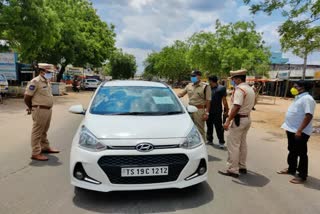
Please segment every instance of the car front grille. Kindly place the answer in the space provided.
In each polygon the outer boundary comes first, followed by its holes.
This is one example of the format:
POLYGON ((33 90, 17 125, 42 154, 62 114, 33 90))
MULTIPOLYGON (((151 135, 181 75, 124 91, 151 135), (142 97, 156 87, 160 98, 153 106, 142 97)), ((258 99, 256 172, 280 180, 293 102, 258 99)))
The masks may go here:
POLYGON ((99 159, 98 164, 107 175, 111 183, 116 184, 141 184, 156 183, 171 182, 177 180, 181 172, 185 166, 188 162, 188 157, 184 154, 167 154, 163 155, 150 155, 128 156, 104 156, 99 159), (134 167, 156 167, 159 166, 169 166, 169 174, 165 176, 155 176, 133 177, 121 177, 121 168, 134 167))

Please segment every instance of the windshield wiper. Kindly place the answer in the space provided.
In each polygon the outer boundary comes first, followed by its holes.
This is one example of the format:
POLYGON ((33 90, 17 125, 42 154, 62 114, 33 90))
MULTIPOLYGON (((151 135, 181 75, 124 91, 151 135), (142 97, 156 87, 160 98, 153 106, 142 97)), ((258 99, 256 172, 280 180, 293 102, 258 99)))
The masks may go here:
POLYGON ((122 112, 116 113, 104 114, 107 115, 152 115, 150 116, 157 115, 170 115, 181 114, 184 112, 180 111, 174 111, 170 112, 122 112))
POLYGON ((170 115, 181 114, 184 112, 180 111, 173 111, 171 112, 159 112, 158 115, 170 115))
POLYGON ((151 112, 121 112, 112 114, 110 115, 150 115, 154 113, 151 112))

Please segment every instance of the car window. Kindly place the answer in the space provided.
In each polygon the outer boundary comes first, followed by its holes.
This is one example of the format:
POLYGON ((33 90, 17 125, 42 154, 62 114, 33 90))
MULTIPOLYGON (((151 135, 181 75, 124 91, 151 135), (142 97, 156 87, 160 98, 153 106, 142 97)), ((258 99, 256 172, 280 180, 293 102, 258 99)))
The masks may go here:
POLYGON ((88 82, 94 82, 94 83, 98 81, 94 80, 85 80, 88 82))
POLYGON ((137 115, 156 115, 177 114, 184 113, 183 108, 173 93, 169 88, 132 86, 120 87, 101 87, 97 93, 92 103, 90 111, 93 114, 102 114, 106 115, 110 114, 137 115))

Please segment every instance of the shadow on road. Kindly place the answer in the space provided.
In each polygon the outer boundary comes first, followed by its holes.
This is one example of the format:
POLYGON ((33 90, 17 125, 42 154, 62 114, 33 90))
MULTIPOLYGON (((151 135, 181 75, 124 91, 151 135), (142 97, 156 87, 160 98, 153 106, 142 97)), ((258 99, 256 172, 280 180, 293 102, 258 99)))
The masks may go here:
POLYGON ((57 156, 49 155, 45 155, 50 159, 47 161, 37 161, 33 160, 28 164, 31 166, 39 167, 46 166, 58 166, 62 165, 62 162, 60 162, 59 158, 55 157, 57 156))
POLYGON ((211 155, 208 155, 208 161, 210 162, 217 161, 221 161, 223 160, 219 158, 211 155))
POLYGON ((75 195, 73 199, 74 204, 79 207, 90 211, 102 213, 156 213, 167 212, 171 213, 180 210, 195 208, 211 202, 214 198, 214 194, 210 186, 206 182, 195 186, 184 189, 152 190, 153 191, 134 191, 102 193, 75 188, 75 195))
POLYGON ((270 179, 260 174, 250 171, 248 171, 248 173, 244 175, 239 175, 241 176, 237 179, 239 180, 233 180, 233 182, 234 182, 241 185, 255 187, 262 187, 266 185, 270 182, 270 179))
POLYGON ((320 180, 317 178, 310 176, 308 176, 308 178, 307 182, 303 185, 307 188, 318 190, 320 190, 320 180))

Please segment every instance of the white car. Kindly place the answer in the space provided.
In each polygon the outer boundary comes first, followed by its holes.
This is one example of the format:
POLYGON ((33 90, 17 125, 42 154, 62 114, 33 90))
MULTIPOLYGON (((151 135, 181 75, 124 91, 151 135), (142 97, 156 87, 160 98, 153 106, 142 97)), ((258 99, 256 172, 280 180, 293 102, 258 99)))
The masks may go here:
POLYGON ((203 182, 207 179, 207 166, 208 157, 206 147, 200 134, 193 122, 188 112, 196 112, 197 108, 193 106, 184 107, 171 88, 161 83, 142 81, 110 81, 102 84, 95 93, 86 112, 81 105, 73 106, 69 109, 70 112, 85 115, 73 139, 70 161, 71 184, 81 188, 104 192, 115 191, 162 189, 167 188, 183 188, 203 182))
POLYGON ((102 82, 96 79, 84 79, 82 83, 82 88, 85 89, 97 89, 101 83, 102 82))

